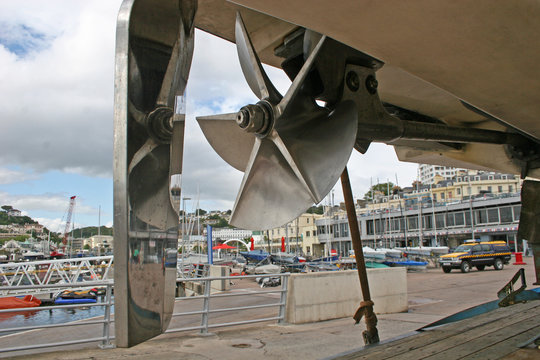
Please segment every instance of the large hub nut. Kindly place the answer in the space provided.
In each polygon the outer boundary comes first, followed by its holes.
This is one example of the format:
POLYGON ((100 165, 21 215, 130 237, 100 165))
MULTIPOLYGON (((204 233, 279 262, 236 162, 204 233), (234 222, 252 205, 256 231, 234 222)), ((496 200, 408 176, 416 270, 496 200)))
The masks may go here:
POLYGON ((172 108, 160 106, 158 107, 147 115, 146 120, 147 128, 150 136, 160 143, 170 143, 172 136, 173 125, 172 122, 174 112, 172 108))
POLYGON ((263 135, 268 128, 271 121, 270 116, 267 109, 262 104, 258 104, 254 105, 248 105, 241 108, 237 115, 236 120, 237 124, 244 130, 247 132, 263 135))

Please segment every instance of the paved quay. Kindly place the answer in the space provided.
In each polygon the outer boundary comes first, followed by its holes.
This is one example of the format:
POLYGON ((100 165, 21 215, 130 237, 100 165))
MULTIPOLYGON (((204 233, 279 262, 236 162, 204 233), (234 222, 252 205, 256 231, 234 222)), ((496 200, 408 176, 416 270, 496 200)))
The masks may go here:
MULTIPOLYGON (((94 344, 79 345, 68 350, 42 349, 16 357, 27 359, 146 359, 154 358, 165 359, 298 359, 321 359, 363 347, 362 332, 365 328, 364 324, 355 325, 351 317, 335 320, 299 325, 279 325, 272 323, 239 326, 217 329, 210 335, 202 336, 195 332, 188 332, 163 335, 132 348, 101 350, 94 344)), ((482 272, 474 270, 466 275, 454 270, 449 274, 444 274, 441 269, 430 269, 424 272, 407 273, 409 312, 403 313, 378 315, 378 330, 382 341, 406 335, 421 327, 444 317, 473 306, 496 299, 496 292, 506 284, 520 267, 508 264, 502 271, 495 271, 491 267, 482 272)), ((532 258, 525 258, 527 281, 530 288, 535 280, 533 271, 532 258)), ((27 340, 39 336, 39 332, 26 333, 27 340)))

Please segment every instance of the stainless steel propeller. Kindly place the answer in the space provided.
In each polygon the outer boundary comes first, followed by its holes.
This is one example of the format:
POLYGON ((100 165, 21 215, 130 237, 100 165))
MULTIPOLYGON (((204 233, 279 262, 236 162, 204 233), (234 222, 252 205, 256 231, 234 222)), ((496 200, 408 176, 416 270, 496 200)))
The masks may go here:
POLYGON ((196 0, 160 0, 158 5, 154 0, 124 0, 118 16, 116 49, 114 139, 114 222, 115 244, 114 250, 115 268, 115 325, 116 347, 130 347, 162 333, 167 329, 173 312, 177 273, 178 221, 185 115, 184 97, 193 51, 195 14, 198 4, 196 0))
POLYGON ((267 229, 279 226, 297 217, 314 203, 319 203, 333 187, 346 165, 354 145, 357 131, 357 109, 353 101, 343 101, 332 110, 318 105, 310 94, 306 80, 326 40, 323 36, 310 53, 286 94, 282 97, 268 78, 257 55, 240 13, 238 13, 235 26, 237 51, 243 73, 251 89, 260 100, 257 104, 246 105, 238 113, 201 117, 197 119, 209 143, 226 162, 245 173, 237 196, 230 223, 240 228, 267 229))
MULTIPOLYGON (((192 20, 185 18, 180 26, 166 66, 162 66, 165 70, 154 105, 146 111, 139 110, 131 99, 128 104, 129 115, 147 132, 148 137, 131 158, 128 169, 130 186, 129 193, 132 209, 136 217, 149 224, 163 230, 174 228, 178 225, 179 200, 184 134, 185 112, 184 95, 191 63, 194 45, 192 20)), ((130 52, 130 61, 132 97, 137 98, 137 92, 142 90, 140 71, 134 53, 130 52)))

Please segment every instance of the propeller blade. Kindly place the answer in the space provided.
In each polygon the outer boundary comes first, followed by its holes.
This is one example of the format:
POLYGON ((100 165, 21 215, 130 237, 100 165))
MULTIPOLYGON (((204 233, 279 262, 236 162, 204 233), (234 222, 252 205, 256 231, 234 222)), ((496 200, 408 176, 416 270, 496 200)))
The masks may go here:
POLYGON ((311 197, 306 187, 298 182, 296 175, 272 140, 256 138, 252 153, 239 191, 231 217, 230 223, 236 227, 263 230, 277 227, 297 217, 313 204, 311 197))
POLYGON ((278 103, 282 98, 281 94, 280 94, 271 82, 264 70, 260 61, 256 53, 240 13, 237 13, 235 29, 235 32, 237 51, 241 67, 244 75, 253 93, 260 99, 267 99, 273 103, 278 103))
POLYGON ((137 109, 137 108, 133 103, 132 101, 128 100, 128 111, 129 115, 131 115, 136 122, 143 126, 146 126, 146 113, 143 112, 137 109))
POLYGON ((296 174, 300 183, 305 183, 312 195, 314 204, 321 202, 338 180, 349 159, 356 140, 357 128, 357 109, 353 101, 346 101, 339 104, 333 112, 327 115, 323 111, 315 116, 309 116, 305 119, 296 119, 290 122, 286 129, 275 129, 279 136, 280 143, 276 142, 276 144, 293 169, 297 169, 296 174))
POLYGON ((183 94, 186 86, 192 59, 193 49, 194 44, 193 29, 191 29, 191 34, 186 34, 184 26, 181 24, 178 31, 178 37, 175 41, 167 67, 156 102, 156 107, 160 106, 164 106, 172 108, 175 104, 175 96, 183 94))
POLYGON ((242 130, 235 121, 237 113, 226 114, 198 117, 197 120, 201 129, 207 140, 220 157, 235 168, 241 171, 245 171, 255 142, 255 136, 242 130))
POLYGON ((301 89, 308 75, 311 70, 320 51, 326 39, 326 36, 323 36, 319 41, 313 50, 308 57, 297 76, 296 76, 287 92, 283 98, 277 106, 279 114, 283 117, 288 116, 288 112, 295 112, 297 104, 296 104, 298 96, 301 92, 301 89))
POLYGON ((170 199, 169 180, 169 145, 164 144, 153 147, 150 146, 145 149, 150 151, 135 164, 130 164, 129 181, 129 192, 131 207, 135 216, 146 223, 163 230, 174 228, 178 226, 178 217, 176 211, 172 207, 170 199))

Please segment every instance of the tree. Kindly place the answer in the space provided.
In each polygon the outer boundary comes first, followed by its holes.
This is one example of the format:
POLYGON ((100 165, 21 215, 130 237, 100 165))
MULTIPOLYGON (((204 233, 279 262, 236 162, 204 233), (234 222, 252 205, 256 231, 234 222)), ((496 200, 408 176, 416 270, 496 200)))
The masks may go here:
POLYGON ((368 192, 364 194, 364 199, 367 200, 371 200, 373 195, 377 192, 381 193, 386 196, 389 195, 389 190, 393 190, 395 185, 391 182, 387 182, 378 184, 372 186, 368 192))
POLYGON ((9 205, 4 205, 0 207, 7 212, 8 211, 13 209, 13 207, 9 205))
POLYGON ((220 217, 218 220, 218 223, 213 226, 217 228, 229 227, 229 223, 224 219, 220 217))
POLYGON ((84 247, 85 250, 90 250, 90 245, 89 244, 85 244, 84 247))
POLYGON ((305 212, 312 214, 318 214, 322 215, 324 213, 324 209, 322 205, 318 205, 320 206, 312 206, 305 212))

